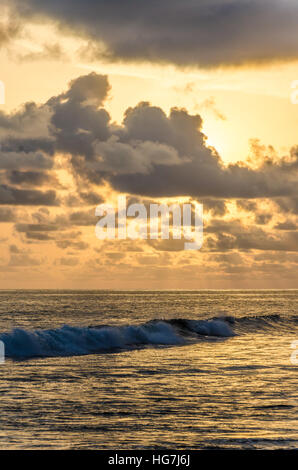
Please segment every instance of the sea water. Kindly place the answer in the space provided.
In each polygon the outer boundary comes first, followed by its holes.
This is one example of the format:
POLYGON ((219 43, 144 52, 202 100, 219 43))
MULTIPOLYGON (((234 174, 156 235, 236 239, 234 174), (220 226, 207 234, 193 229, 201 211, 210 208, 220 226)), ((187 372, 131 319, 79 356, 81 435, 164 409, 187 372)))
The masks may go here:
POLYGON ((13 291, 0 291, 0 338, 5 348, 5 362, 0 365, 0 448, 9 449, 298 449, 298 386, 295 343, 298 339, 298 290, 176 291, 22 291, 13 291))

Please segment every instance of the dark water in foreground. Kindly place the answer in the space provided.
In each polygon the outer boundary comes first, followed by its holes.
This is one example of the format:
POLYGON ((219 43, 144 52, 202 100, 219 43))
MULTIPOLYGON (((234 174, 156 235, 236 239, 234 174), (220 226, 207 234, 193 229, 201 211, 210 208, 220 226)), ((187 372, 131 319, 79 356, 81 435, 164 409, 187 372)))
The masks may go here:
POLYGON ((0 449, 150 449, 161 448, 183 449, 226 448, 255 449, 298 449, 298 395, 297 365, 293 364, 291 344, 298 339, 298 291, 190 291, 148 292, 68 291, 0 291, 0 311, 1 319, 0 338, 6 346, 6 363, 0 365, 0 449))

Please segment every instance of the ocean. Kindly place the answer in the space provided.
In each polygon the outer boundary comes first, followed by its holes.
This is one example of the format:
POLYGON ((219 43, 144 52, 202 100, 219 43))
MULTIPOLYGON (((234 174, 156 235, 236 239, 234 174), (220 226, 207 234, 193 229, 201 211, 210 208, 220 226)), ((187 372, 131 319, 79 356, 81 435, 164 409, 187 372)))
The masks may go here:
POLYGON ((0 365, 0 449, 6 449, 275 449, 298 449, 298 418, 297 361, 293 342, 298 340, 298 290, 164 291, 125 291, 1 290, 0 295, 0 311, 1 317, 0 340, 5 344, 5 362, 0 365))

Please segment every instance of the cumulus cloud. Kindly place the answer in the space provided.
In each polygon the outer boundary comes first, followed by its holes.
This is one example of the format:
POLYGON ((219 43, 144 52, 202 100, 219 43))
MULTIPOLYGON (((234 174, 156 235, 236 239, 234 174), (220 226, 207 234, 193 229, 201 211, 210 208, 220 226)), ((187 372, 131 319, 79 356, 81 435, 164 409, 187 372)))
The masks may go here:
MULTIPOLYGON (((19 111, 10 114, 6 114, 0 110, 0 136, 2 141, 6 135, 16 137, 20 139, 24 136, 26 141, 22 142, 18 141, 18 145, 31 145, 31 150, 36 149, 36 145, 33 144, 39 138, 37 141, 37 146, 46 144, 49 145, 49 142, 45 138, 49 136, 48 129, 49 116, 51 111, 50 108, 45 105, 38 105, 32 102, 28 102, 23 105, 19 111)), ((1 143, 4 145, 6 141, 1 143)))
POLYGON ((167 116, 162 109, 144 102, 126 111, 122 126, 116 126, 110 123, 109 115, 99 103, 90 104, 90 93, 89 80, 94 84, 98 79, 98 87, 101 91, 99 100, 100 104, 107 94, 108 86, 103 76, 92 74, 71 83, 69 91, 51 100, 47 104, 52 106, 51 121, 52 134, 55 138, 58 149, 71 154, 71 161, 75 174, 89 182, 97 184, 107 181, 117 190, 128 193, 154 197, 189 196, 196 198, 250 198, 273 197, 294 197, 297 193, 296 181, 298 165, 297 152, 286 158, 275 161, 266 158, 256 169, 242 164, 232 164, 226 167, 217 153, 206 146, 206 138, 201 129, 203 121, 199 115, 190 115, 186 110, 173 108, 167 116), (87 94, 84 98, 84 88, 87 94))
MULTIPOLYGON (((104 104, 110 92, 108 77, 92 73, 72 81, 66 91, 38 106, 33 103, 27 105, 21 110, 8 116, 2 113, 0 117, 0 130, 3 136, 0 158, 1 181, 0 190, 0 205, 4 206, 0 218, 3 222, 15 220, 8 206, 56 206, 62 202, 67 211, 59 215, 53 215, 46 207, 42 207, 31 216, 35 223, 18 223, 15 227, 16 231, 26 243, 53 242, 62 250, 85 250, 90 246, 81 239, 82 233, 69 233, 71 227, 94 227, 96 220, 93 206, 103 202, 100 189, 103 183, 109 183, 112 189, 130 194, 129 201, 149 202, 163 197, 175 197, 185 196, 204 204, 211 221, 204 228, 206 236, 202 252, 248 252, 254 250, 296 252, 298 244, 295 216, 297 212, 298 190, 297 184, 298 170, 298 148, 293 148, 289 155, 281 158, 275 154, 260 158, 252 164, 243 162, 225 165, 216 151, 207 146, 200 115, 190 115, 186 109, 172 108, 167 115, 162 109, 145 101, 126 110, 121 126, 112 122, 104 104), (55 159, 58 154, 67 154, 67 167, 77 184, 75 192, 61 198, 52 188, 60 189, 54 175, 55 159), (227 218, 231 213, 228 204, 234 198, 238 209, 253 214, 246 226, 239 219, 227 218), (289 217, 286 222, 276 220, 272 212, 274 206, 289 217), (40 115, 42 122, 38 131, 34 128, 40 115), (68 209, 79 205, 79 210, 68 209)), ((183 244, 180 240, 146 242, 146 248, 156 253, 180 252, 183 244)), ((150 255, 142 261, 147 265, 154 258, 150 255)), ((228 264, 228 256, 217 262, 228 264)), ((235 267, 239 264, 236 257, 232 257, 235 267)))
MULTIPOLYGON (((220 199, 238 198, 240 199, 277 198, 281 201, 296 201, 297 195, 298 151, 294 148, 288 157, 278 158, 269 157, 259 162, 257 168, 243 163, 224 165, 219 155, 206 145, 206 137, 202 131, 202 120, 200 115, 191 115, 184 109, 172 108, 168 115, 160 108, 143 101, 125 112, 122 125, 118 126, 112 123, 104 105, 110 90, 109 82, 106 76, 93 73, 73 80, 66 92, 51 98, 47 103, 38 106, 32 103, 13 116, 0 115, 0 125, 7 133, 18 128, 23 124, 28 131, 29 137, 22 136, 22 143, 18 148, 19 138, 6 137, 0 157, 0 168, 19 170, 48 170, 53 164, 53 154, 60 152, 70 155, 70 162, 75 178, 87 184, 99 185, 107 181, 116 190, 142 196, 163 197, 188 196, 199 199, 205 199, 207 206, 215 213, 224 213, 225 209, 224 203, 213 202, 220 199), (33 138, 31 129, 39 115, 43 118, 44 135, 33 138)), ((30 179, 30 175, 20 174, 14 174, 14 179, 30 179)), ((6 195, 7 204, 15 199, 6 195)), ((259 222, 263 223, 260 215, 259 222)))
POLYGON ((296 38, 296 31, 298 19, 298 4, 293 0, 207 0, 151 0, 114 0, 110 1, 100 0, 18 0, 12 0, 24 18, 37 18, 41 16, 56 20, 61 25, 91 41, 88 53, 92 49, 94 57, 105 54, 111 59, 138 60, 146 60, 156 62, 170 62, 182 65, 216 66, 220 64, 237 64, 249 61, 257 61, 298 58, 298 44, 296 38))

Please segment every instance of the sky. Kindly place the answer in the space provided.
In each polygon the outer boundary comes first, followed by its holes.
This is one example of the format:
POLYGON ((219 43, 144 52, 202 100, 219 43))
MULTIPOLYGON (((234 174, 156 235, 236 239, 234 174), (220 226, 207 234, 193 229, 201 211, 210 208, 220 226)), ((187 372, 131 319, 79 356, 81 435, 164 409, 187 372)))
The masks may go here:
POLYGON ((298 135, 298 94, 293 84, 298 78, 298 2, 290 0, 154 0, 150 2, 143 0, 3 0, 0 21, 0 81, 5 85, 5 103, 0 105, 0 221, 1 227, 0 288, 112 289, 213 289, 296 288, 298 275, 298 135), (100 240, 95 236, 96 208, 101 203, 116 205, 118 195, 125 195, 129 203, 198 203, 204 206, 204 240, 201 250, 186 251, 182 240, 100 240))

